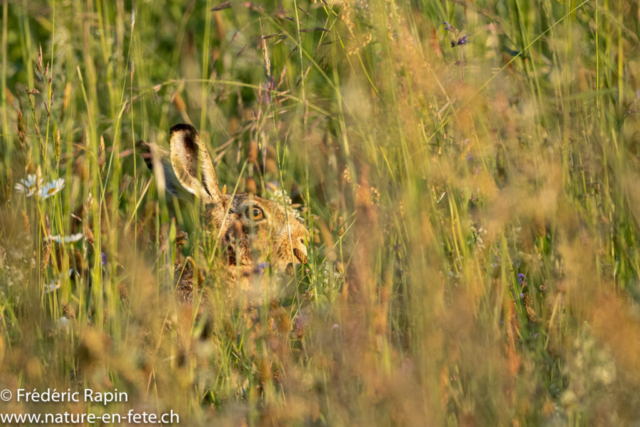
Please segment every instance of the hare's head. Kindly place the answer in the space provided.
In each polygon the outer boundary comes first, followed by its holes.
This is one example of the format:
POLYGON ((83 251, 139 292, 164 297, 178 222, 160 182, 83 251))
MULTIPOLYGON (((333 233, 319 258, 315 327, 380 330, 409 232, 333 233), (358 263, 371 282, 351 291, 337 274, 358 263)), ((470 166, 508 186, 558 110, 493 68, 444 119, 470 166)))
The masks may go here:
POLYGON ((177 124, 170 129, 170 152, 153 144, 138 142, 138 148, 150 169, 161 166, 164 178, 166 190, 175 196, 185 199, 198 199, 202 204, 205 223, 215 233, 221 236, 221 244, 225 248, 226 259, 230 267, 239 266, 245 271, 252 270, 259 264, 267 263, 280 272, 286 270, 289 266, 307 262, 307 249, 308 231, 292 209, 281 204, 251 194, 223 194, 220 190, 214 166, 205 146, 194 127, 186 124, 177 124))

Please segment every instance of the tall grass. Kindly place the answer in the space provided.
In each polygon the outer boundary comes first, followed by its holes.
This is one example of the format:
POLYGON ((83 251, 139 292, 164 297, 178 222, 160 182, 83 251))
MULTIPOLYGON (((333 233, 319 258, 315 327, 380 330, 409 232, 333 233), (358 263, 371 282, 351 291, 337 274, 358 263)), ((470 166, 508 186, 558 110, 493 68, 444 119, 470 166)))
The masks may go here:
POLYGON ((4 412, 124 412, 131 407, 152 412, 176 411, 185 425, 630 425, 640 419, 640 284, 639 62, 640 10, 636 1, 608 0, 522 2, 518 0, 439 1, 291 1, 258 3, 202 1, 15 0, 2 2, 2 134, 0 155, 0 388, 126 390, 131 401, 112 405, 0 403, 4 412), (275 187, 286 192, 300 208, 311 233, 309 262, 291 278, 274 281, 262 303, 250 309, 229 303, 238 288, 220 279, 223 260, 219 242, 199 217, 199 208, 166 195, 134 150, 137 139, 168 145, 168 128, 181 121, 197 126, 228 192, 252 192, 272 198, 275 187), (14 186, 29 174, 41 176, 44 184, 62 177, 65 187, 52 197, 24 196, 14 186), (175 295, 179 276, 193 285, 193 299, 186 303, 175 295), (81 235, 77 242, 51 242, 46 237, 81 235))

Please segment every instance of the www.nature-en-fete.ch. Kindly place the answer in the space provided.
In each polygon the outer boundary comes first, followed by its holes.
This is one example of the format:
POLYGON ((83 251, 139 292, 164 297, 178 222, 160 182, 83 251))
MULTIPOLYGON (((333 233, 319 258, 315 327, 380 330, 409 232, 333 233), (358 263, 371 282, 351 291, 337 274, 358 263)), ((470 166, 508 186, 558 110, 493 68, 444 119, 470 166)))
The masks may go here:
MULTIPOLYGON (((179 415, 172 411, 162 414, 139 412, 132 409, 123 414, 119 413, 105 413, 101 414, 69 412, 31 413, 0 413, 0 424, 6 425, 35 424, 92 424, 96 423, 109 424, 127 423, 132 424, 179 424, 179 415)), ((108 392, 95 392, 89 388, 82 391, 62 391, 47 389, 40 392, 36 389, 29 391, 19 388, 16 392, 16 403, 64 403, 83 402, 106 405, 113 402, 118 403, 128 403, 128 396, 126 392, 120 392, 116 389, 108 392)), ((11 390, 5 389, 0 392, 0 401, 10 402, 14 396, 11 390)))

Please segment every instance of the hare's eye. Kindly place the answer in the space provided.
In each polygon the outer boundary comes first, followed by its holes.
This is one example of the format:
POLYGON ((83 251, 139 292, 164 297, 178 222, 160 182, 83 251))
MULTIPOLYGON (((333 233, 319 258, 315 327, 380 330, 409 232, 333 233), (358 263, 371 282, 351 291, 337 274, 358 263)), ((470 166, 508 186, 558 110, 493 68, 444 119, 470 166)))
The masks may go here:
POLYGON ((264 214, 262 210, 258 207, 254 207, 250 209, 250 212, 252 220, 256 221, 260 220, 264 218, 264 214))

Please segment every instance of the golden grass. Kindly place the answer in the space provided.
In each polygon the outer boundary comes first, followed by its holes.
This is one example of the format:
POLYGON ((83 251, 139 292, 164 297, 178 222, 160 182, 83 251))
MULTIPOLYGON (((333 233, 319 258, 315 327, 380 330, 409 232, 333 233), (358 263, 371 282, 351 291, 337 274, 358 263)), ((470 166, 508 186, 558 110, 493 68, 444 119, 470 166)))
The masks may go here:
POLYGON ((2 145, 0 157, 0 389, 125 390, 131 401, 109 405, 0 403, 0 412, 126 413, 129 408, 159 413, 174 410, 185 425, 631 425, 640 418, 639 206, 638 4, 620 1, 544 2, 498 1, 299 1, 219 4, 215 2, 11 1, 2 3, 2 145), (237 303, 238 287, 220 279, 223 260, 219 245, 194 206, 165 195, 133 148, 137 139, 168 145, 168 129, 177 122, 191 122, 199 129, 228 193, 249 191, 271 197, 275 188, 284 189, 300 207, 311 234, 309 263, 287 279, 269 278, 262 304, 249 307, 237 303), (47 182, 63 177, 65 187, 50 198, 23 195, 14 185, 32 173, 47 182), (176 279, 182 275, 193 289, 193 301, 186 303, 176 293, 176 279), (77 243, 46 243, 47 235, 83 235, 77 243))

